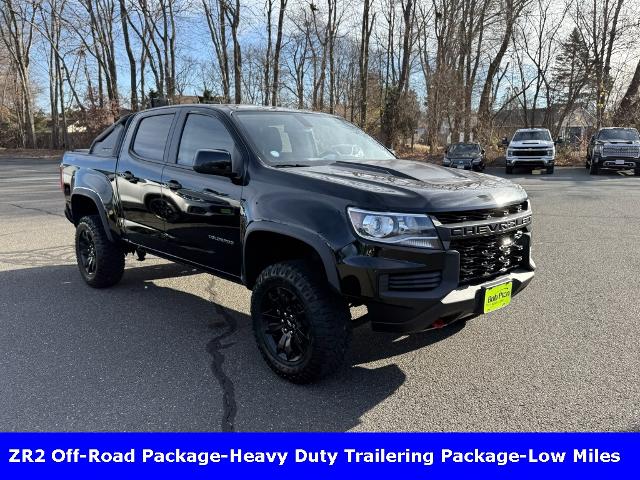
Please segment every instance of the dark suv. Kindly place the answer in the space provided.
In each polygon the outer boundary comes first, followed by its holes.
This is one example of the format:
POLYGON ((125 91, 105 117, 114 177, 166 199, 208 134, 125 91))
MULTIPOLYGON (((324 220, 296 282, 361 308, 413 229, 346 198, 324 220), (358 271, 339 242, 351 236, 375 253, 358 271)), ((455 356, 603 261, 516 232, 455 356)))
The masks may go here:
POLYGON ((479 171, 483 171, 485 167, 485 151, 479 143, 468 142, 470 143, 458 142, 460 143, 453 143, 446 148, 442 166, 460 169, 479 171))
POLYGON ((76 251, 80 273, 88 285, 98 288, 115 285, 123 275, 126 253, 136 253, 142 260, 147 253, 189 264, 252 289, 251 310, 255 337, 263 357, 274 371, 293 382, 310 382, 336 370, 343 360, 351 335, 350 307, 365 304, 369 313, 359 321, 370 320, 373 330, 407 333, 437 328, 506 306, 533 278, 534 264, 530 255, 531 208, 525 190, 510 181, 478 173, 397 159, 389 150, 341 118, 325 114, 257 107, 188 105, 147 110, 122 119, 99 136, 88 151, 66 152, 61 164, 61 182, 66 201, 66 216, 76 227, 76 251))
POLYGON ((637 130, 633 128, 609 127, 598 130, 597 134, 591 137, 587 152, 587 156, 585 165, 591 175, 597 175, 602 169, 619 170, 626 170, 633 169, 636 176, 640 175, 640 136, 637 130))

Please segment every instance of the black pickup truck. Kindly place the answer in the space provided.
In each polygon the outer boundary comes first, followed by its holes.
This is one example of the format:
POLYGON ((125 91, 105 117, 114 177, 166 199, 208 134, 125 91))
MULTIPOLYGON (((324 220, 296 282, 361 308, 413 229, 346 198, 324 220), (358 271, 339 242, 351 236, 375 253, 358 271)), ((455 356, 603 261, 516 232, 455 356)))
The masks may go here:
POLYGON ((252 290, 251 311, 255 338, 265 360, 276 373, 296 383, 311 382, 334 371, 342 364, 353 327, 349 307, 366 304, 367 314, 357 322, 370 321, 373 330, 406 333, 438 328, 501 308, 533 279, 535 267, 530 255, 531 208, 526 193, 520 186, 496 177, 400 159, 362 131, 339 117, 318 113, 244 106, 185 105, 152 109, 122 118, 96 138, 89 150, 65 153, 60 169, 66 216, 76 229, 76 251, 80 273, 88 285, 99 288, 114 285, 123 276, 126 254, 136 254, 143 259, 146 253, 184 263, 241 284, 252 290))

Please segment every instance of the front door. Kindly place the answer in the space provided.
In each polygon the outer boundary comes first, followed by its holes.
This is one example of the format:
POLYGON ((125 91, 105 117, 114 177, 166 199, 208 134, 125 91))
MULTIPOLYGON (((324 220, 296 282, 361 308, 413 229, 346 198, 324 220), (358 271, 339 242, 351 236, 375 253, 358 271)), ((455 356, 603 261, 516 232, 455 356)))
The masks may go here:
POLYGON ((163 199, 171 213, 164 216, 168 245, 168 253, 204 266, 216 271, 239 277, 241 272, 240 203, 242 187, 227 177, 198 173, 192 169, 197 150, 225 150, 231 153, 235 168, 240 169, 242 164, 241 150, 225 125, 224 120, 208 109, 195 109, 185 113, 180 122, 182 129, 173 160, 166 164, 163 174, 163 199))
POLYGON ((162 206, 162 173, 165 163, 165 158, 173 124, 177 113, 173 108, 139 115, 129 128, 129 132, 123 143, 116 170, 117 191, 127 238, 136 244, 155 249, 162 249, 164 233, 164 214, 162 206))

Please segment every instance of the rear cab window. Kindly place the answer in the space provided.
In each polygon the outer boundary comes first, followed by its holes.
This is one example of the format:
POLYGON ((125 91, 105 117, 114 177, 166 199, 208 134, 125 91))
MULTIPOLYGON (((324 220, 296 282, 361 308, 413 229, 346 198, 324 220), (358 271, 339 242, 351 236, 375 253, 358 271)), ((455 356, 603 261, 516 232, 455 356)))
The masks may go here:
POLYGON ((97 156, 104 157, 110 157, 118 155, 115 149, 119 142, 120 138, 124 131, 125 126, 121 123, 119 123, 114 126, 110 127, 103 133, 96 137, 100 140, 95 141, 91 148, 90 153, 97 156))

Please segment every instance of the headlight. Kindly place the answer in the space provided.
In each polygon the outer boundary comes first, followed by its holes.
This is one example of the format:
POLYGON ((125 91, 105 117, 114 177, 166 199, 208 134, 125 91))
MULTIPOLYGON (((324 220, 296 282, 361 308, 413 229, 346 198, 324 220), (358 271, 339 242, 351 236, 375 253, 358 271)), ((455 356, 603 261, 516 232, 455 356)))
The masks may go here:
POLYGON ((547 151, 547 155, 549 156, 553 156, 554 154, 554 150, 552 149, 548 149, 547 151))
POLYGON ((365 239, 378 242, 424 248, 441 249, 442 245, 432 221, 429 216, 416 214, 386 213, 372 212, 354 208, 348 208, 348 213, 353 227, 359 236, 365 239))
POLYGON ((602 151, 603 149, 601 144, 598 144, 594 146, 594 154, 602 154, 602 151))
POLYGON ((449 158, 445 157, 443 159, 443 163, 444 165, 448 165, 452 162, 451 161, 449 158))
POLYGON ((513 156, 514 154, 514 150, 507 150, 507 156, 513 156))
POLYGON ((479 157, 478 158, 474 158, 472 161, 473 164, 477 164, 481 163, 482 159, 479 157))

